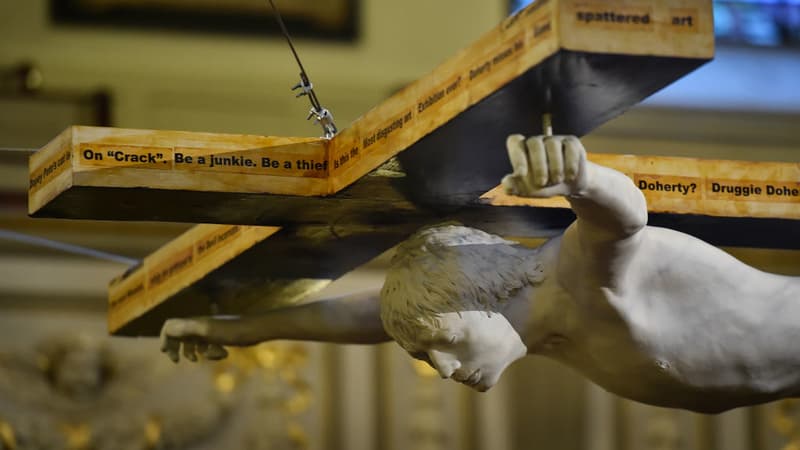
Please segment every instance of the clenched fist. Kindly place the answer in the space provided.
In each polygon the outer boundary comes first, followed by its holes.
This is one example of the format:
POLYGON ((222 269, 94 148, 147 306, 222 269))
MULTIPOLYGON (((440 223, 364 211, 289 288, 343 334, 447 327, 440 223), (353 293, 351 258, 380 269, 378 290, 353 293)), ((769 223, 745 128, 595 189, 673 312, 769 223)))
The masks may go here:
POLYGON ((226 358, 228 353, 219 343, 218 338, 212 331, 212 319, 204 317, 176 319, 168 319, 161 329, 161 351, 167 354, 172 361, 176 362, 180 359, 181 347, 185 358, 191 361, 198 361, 198 353, 209 360, 218 360, 226 358))
POLYGON ((576 136, 535 136, 527 138, 519 134, 508 136, 506 145, 513 172, 503 178, 502 184, 507 194, 529 197, 543 197, 579 195, 587 186, 586 153, 581 141, 576 136))

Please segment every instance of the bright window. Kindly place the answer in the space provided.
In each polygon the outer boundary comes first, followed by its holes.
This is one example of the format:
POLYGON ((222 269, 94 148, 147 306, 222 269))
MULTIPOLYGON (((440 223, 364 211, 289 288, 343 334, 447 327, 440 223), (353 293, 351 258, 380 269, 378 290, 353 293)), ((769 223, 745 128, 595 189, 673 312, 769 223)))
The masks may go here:
MULTIPOLYGON (((800 0, 714 0, 715 30, 717 38, 719 44, 763 46, 774 47, 800 47, 800 0)), ((532 0, 512 0, 510 6, 512 13, 533 2, 532 0)))

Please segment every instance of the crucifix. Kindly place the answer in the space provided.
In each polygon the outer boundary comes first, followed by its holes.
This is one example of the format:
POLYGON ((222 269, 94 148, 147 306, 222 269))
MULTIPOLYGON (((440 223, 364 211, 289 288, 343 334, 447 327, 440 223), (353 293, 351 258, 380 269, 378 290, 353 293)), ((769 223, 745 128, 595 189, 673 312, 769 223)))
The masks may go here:
MULTIPOLYGON (((644 237, 644 220, 693 233, 717 243, 797 247, 798 169, 794 164, 708 161, 680 158, 586 154, 576 136, 582 135, 713 57, 713 28, 710 2, 660 1, 588 3, 570 0, 540 0, 504 21, 478 41, 341 130, 321 138, 293 138, 71 127, 31 158, 29 209, 34 216, 115 220, 162 220, 221 223, 195 227, 113 281, 109 293, 109 329, 118 335, 156 335, 168 318, 237 313, 244 321, 195 320, 167 322, 165 350, 176 356, 176 343, 190 359, 197 346, 253 343, 253 324, 286 306, 296 327, 278 338, 312 338, 333 329, 323 340, 384 340, 389 336, 431 363, 441 374, 483 389, 491 386, 502 369, 470 366, 471 355, 456 361, 439 359, 440 346, 459 345, 459 332, 412 343, 389 311, 402 310, 385 304, 376 323, 376 295, 350 301, 354 309, 333 327, 304 319, 308 308, 289 305, 411 235, 416 228, 447 219, 506 235, 545 237, 573 222, 567 205, 578 215, 578 238, 555 238, 554 242, 599 242, 603 236, 627 243, 644 237), (337 327, 349 320, 362 326, 365 337, 337 327), (759 229, 782 230, 782 241, 768 241, 778 233, 753 233, 759 229), (210 340, 215 329, 229 330, 210 340)), ((625 353, 617 367, 651 357, 652 370, 622 371, 620 376, 654 378, 680 392, 671 404, 649 391, 646 383, 621 394, 651 403, 712 412, 773 397, 754 388, 727 397, 694 366, 680 366, 680 356, 625 353), (692 403, 691 389, 712 392, 705 403, 692 403), (681 383, 678 376, 691 369, 699 372, 681 383)), ((514 287, 496 293, 497 297, 512 298, 557 277, 545 267, 537 273, 527 254, 501 238, 463 227, 439 227, 413 235, 419 247, 403 245, 413 263, 430 264, 412 255, 441 248, 486 247, 533 269, 502 280, 514 287)), ((610 335, 582 341, 574 334, 555 332, 530 341, 517 317, 534 315, 526 300, 505 303, 503 308, 456 310, 459 320, 480 321, 484 313, 494 321, 487 328, 510 337, 496 348, 476 346, 477 352, 505 355, 504 364, 526 353, 555 352, 579 341, 591 348, 610 335)), ((587 259, 610 269, 601 285, 621 283, 615 262, 631 263, 634 253, 614 247, 604 253, 591 245, 587 259)), ((611 390, 619 391, 611 373, 578 357, 574 365, 611 390)), ((796 281, 752 279, 754 283, 786 290, 776 302, 796 295, 796 281)), ((432 331, 462 327, 447 311, 434 308, 445 327, 434 326, 432 331)), ((624 321, 615 324, 630 331, 642 322, 624 321)), ((681 234, 663 238, 664 242, 685 243, 681 234)), ((657 247, 662 238, 644 239, 657 247)), ((762 389, 780 389, 778 381, 762 389)), ((404 287, 419 280, 406 277, 404 287)), ((616 341, 634 348, 637 342, 616 341)), ((753 356, 732 353, 731 359, 753 356)), ((609 322, 591 323, 602 329, 609 322)))

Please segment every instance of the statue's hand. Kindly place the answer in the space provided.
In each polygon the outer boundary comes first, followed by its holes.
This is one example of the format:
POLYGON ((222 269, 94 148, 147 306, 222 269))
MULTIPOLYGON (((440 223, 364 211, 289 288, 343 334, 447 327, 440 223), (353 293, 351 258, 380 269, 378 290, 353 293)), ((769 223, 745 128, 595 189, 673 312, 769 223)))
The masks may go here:
POLYGON ((199 354, 209 360, 218 360, 226 358, 228 353, 218 342, 217 338, 212 334, 212 327, 213 319, 209 317, 197 317, 199 318, 170 319, 165 322, 161 331, 161 349, 172 361, 177 363, 180 358, 181 345, 185 359, 196 362, 199 354))
POLYGON ((518 134, 508 136, 506 145, 513 172, 502 179, 502 184, 507 194, 529 197, 549 197, 561 195, 566 196, 580 194, 587 186, 586 151, 578 138, 573 136, 535 136, 527 138, 518 134))

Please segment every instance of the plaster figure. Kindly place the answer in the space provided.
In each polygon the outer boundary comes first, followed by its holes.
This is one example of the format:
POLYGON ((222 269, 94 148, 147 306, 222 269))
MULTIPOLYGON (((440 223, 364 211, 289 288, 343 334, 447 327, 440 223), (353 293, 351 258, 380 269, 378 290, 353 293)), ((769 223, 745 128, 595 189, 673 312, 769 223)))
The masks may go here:
POLYGON ((512 194, 533 197, 566 196, 577 218, 562 234, 533 250, 475 229, 451 225, 423 229, 398 246, 382 290, 282 309, 258 316, 172 319, 162 329, 162 350, 177 362, 182 345, 185 358, 196 360, 198 351, 210 358, 225 357, 224 345, 247 345, 273 339, 296 339, 348 343, 377 343, 393 339, 414 357, 428 362, 442 375, 484 392, 493 386, 508 365, 528 354, 544 355, 572 367, 609 391, 643 403, 713 413, 800 394, 800 279, 762 272, 693 237, 672 230, 647 226, 646 200, 629 178, 616 171, 588 162, 581 141, 571 136, 530 137, 511 135, 506 142, 513 171, 503 179, 503 187, 512 194))

